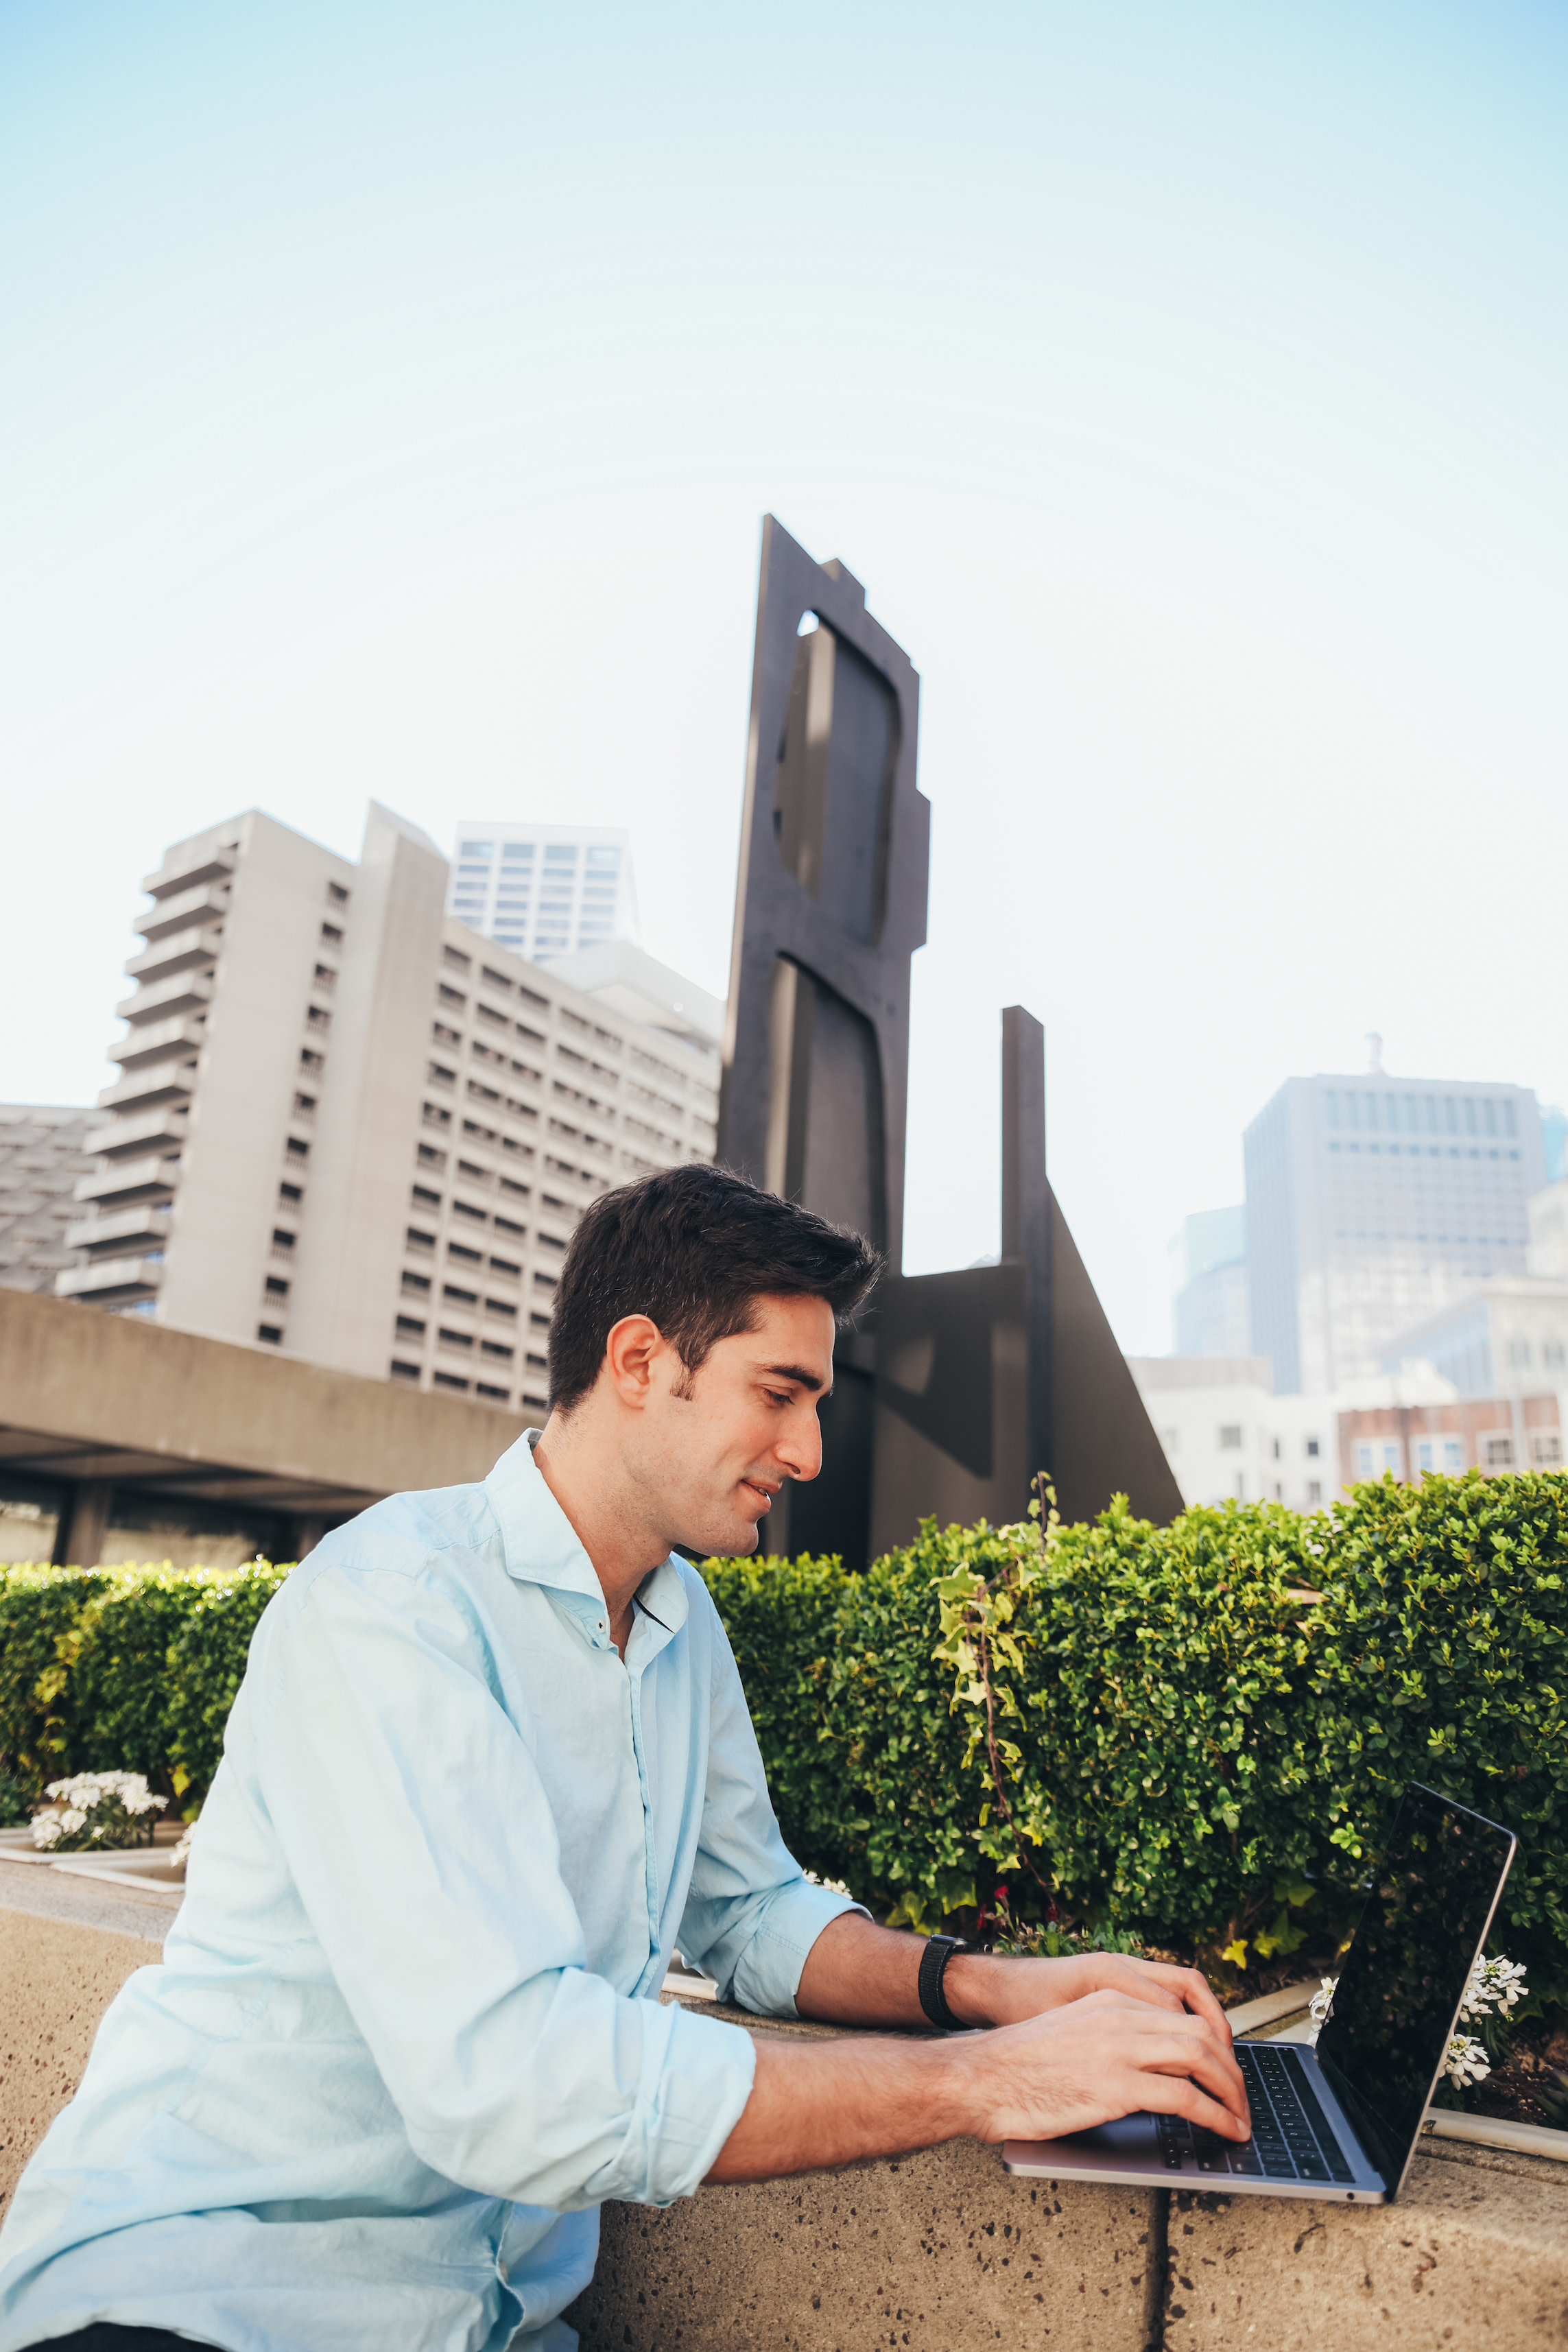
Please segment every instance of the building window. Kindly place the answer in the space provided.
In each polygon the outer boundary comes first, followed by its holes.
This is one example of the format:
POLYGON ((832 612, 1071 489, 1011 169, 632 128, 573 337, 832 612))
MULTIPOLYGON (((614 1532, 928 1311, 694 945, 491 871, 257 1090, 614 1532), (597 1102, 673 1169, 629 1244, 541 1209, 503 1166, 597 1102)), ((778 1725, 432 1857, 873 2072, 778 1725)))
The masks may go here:
POLYGON ((1385 1473, 1392 1473, 1396 1478, 1402 1476, 1403 1465, 1403 1448, 1398 1440, 1384 1441, 1381 1447, 1381 1470, 1385 1473))
POLYGON ((429 1277, 405 1270, 401 1277, 401 1289, 405 1295, 422 1297, 428 1295, 432 1286, 429 1277))
POLYGON ((270 1345, 278 1345, 281 1343, 283 1335, 281 1327, 272 1323, 262 1323, 258 1326, 257 1336, 258 1341, 270 1345))
POLYGON ((1531 1433, 1531 1459, 1536 1467, 1555 1468, 1562 1466, 1563 1457, 1561 1433, 1555 1429, 1537 1429, 1531 1433))
POLYGON ((502 1402, 508 1402, 510 1392, 506 1388, 494 1385, 481 1380, 476 1382, 476 1391, 478 1395, 488 1400, 502 1402))
POLYGON ((342 928, 325 920, 321 927, 321 938, 322 944, 331 949, 341 949, 344 935, 342 928))
POLYGON ((1443 1449, 1445 1472, 1452 1474, 1461 1471, 1464 1465, 1464 1447, 1461 1440, 1455 1436, 1444 1440, 1443 1449))
POLYGON ((426 1325, 423 1320, 400 1314, 396 1318, 395 1329, 399 1339, 422 1339, 426 1332, 426 1325))
POLYGON ((1271 1458, 1278 1462, 1281 1457, 1281 1441, 1277 1437, 1272 1440, 1271 1454, 1271 1458))
POLYGON ((1509 1365, 1513 1369, 1528 1369, 1531 1361, 1531 1351, 1529 1340, 1516 1339, 1510 1341, 1508 1350, 1509 1365))
POLYGON ((509 1362, 514 1359, 515 1350, 510 1345, 486 1338, 481 1343, 481 1354, 509 1362))
MULTIPOLYGON (((1218 1429, 1218 1445, 1223 1450, 1237 1450, 1241 1447, 1243 1440, 1242 1425, 1238 1424, 1223 1424, 1218 1429)), ((539 1282, 540 1278, 536 1274, 535 1280, 539 1282)))
POLYGON ((420 1164, 438 1171, 446 1170, 447 1154, 433 1146, 422 1142, 417 1147, 417 1158, 420 1164))
POLYGON ((438 1370, 433 1375, 433 1384, 437 1387, 465 1393, 468 1391, 470 1384, 468 1379, 438 1370))
POLYGON ((419 1367, 416 1364, 395 1359, 391 1361, 390 1370, 391 1377, 417 1383, 419 1376, 419 1367))
POLYGON ((302 1187, 284 1181, 279 1185, 279 1203, 290 1207, 298 1207, 302 1201, 303 1195, 302 1187))
POLYGON ((271 1250, 273 1255, 282 1258, 291 1258, 296 1244, 296 1237, 294 1234, 284 1229, 275 1228, 272 1234, 271 1250))
POLYGON ((287 1152, 289 1157, 297 1160, 303 1161, 309 1158, 310 1145, 308 1141, 290 1135, 287 1140, 287 1152))
POLYGON ((443 1297, 447 1301, 473 1308, 478 1303, 478 1294, 471 1290, 447 1282, 443 1287, 443 1297))
POLYGON ((1356 1471, 1359 1477, 1369 1478, 1373 1475, 1373 1450, 1371 1444, 1358 1444, 1355 1449, 1356 1471))
POLYGON ((1543 1367, 1555 1370, 1564 1369, 1565 1351, 1563 1340, 1548 1339, 1542 1342, 1542 1355, 1543 1367))
POLYGON ((268 1299, 281 1301, 289 1296, 289 1284, 285 1278, 269 1275, 265 1280, 265 1291, 268 1299))
POLYGON ((1308 1482, 1307 1492, 1309 1506, 1320 1506, 1322 1499, 1322 1488, 1321 1480, 1314 1479, 1308 1482))
POLYGON ((333 905, 339 907, 346 907, 350 898, 350 892, 348 888, 335 882, 328 881, 327 889, 329 898, 333 905))
POLYGON ((1309 1436, 1305 1442, 1305 1451, 1308 1457, 1313 1459, 1319 1458, 1321 1451, 1320 1441, 1316 1436, 1309 1436))
POLYGON ((472 1335, 447 1327, 438 1327, 438 1339, 443 1345, 460 1349, 471 1349, 474 1343, 472 1335))
POLYGON ((1485 1436, 1482 1441, 1482 1465, 1489 1470, 1508 1469, 1513 1467, 1514 1453, 1511 1434, 1495 1433, 1485 1436))

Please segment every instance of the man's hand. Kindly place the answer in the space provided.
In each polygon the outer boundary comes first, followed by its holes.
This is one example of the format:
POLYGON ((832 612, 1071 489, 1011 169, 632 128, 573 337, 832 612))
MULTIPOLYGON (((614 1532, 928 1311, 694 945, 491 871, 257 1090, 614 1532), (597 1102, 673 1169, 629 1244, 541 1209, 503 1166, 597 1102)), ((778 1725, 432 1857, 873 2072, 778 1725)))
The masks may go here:
POLYGON ((1173 2011, 1186 2011, 1224 2027, 1224 2013, 1200 1970, 1110 1952, 1059 1958, 1004 1958, 979 1952, 953 1955, 945 1969, 943 1988, 950 2008, 965 2023, 996 2026, 1015 2023, 1101 1990, 1173 2011))

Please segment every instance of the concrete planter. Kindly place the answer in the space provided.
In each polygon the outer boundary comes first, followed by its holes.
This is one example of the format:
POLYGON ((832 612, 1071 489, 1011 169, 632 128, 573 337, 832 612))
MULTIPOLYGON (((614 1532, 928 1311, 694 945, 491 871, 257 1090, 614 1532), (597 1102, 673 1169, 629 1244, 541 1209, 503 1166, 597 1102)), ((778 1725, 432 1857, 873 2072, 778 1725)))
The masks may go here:
MULTIPOLYGON (((591 2352, 864 2352, 890 2344, 909 2352, 959 2352, 1000 2343, 1021 2352, 1466 2352, 1472 2344, 1510 2352, 1568 2337, 1568 2172, 1541 2157, 1445 2140, 1423 2148, 1401 2201, 1383 2209, 1118 2189, 1063 2181, 1028 2183, 1003 2173, 998 2150, 974 2141, 783 2182, 710 2189, 665 2210, 606 2205, 597 2277, 567 2315, 591 2352)), ((1235 2011, 1244 2032, 1290 2027, 1316 1983, 1235 2011)), ((761 2031, 831 2033, 824 2027, 784 2028, 727 2010, 716 2012, 761 2031)), ((1475 2126, 1481 2119, 1443 2116, 1444 2126, 1475 2126)))

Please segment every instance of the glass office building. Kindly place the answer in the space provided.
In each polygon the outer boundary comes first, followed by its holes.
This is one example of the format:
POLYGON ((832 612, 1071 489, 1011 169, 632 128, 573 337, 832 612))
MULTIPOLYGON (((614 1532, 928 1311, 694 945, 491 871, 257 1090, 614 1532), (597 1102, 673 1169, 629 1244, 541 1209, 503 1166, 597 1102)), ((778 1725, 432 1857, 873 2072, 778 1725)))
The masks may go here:
POLYGON ((621 829, 561 827, 472 821, 458 825, 446 911, 466 925, 531 961, 540 961, 619 939, 636 941, 639 931, 629 835, 621 829))

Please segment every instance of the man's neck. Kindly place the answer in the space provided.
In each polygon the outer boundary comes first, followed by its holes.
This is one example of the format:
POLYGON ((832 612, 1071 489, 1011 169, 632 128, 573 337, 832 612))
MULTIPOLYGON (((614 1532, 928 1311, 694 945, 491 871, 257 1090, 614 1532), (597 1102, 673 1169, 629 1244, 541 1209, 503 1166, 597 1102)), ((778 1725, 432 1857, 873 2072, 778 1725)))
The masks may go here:
POLYGON ((646 1522, 644 1502, 620 1460, 605 1458, 587 1430, 578 1431, 560 1412, 552 1412, 533 1450, 534 1463, 587 1554, 606 1601, 611 1634, 623 1656, 631 1629, 634 1596, 647 1576, 669 1556, 668 1538, 646 1522))

